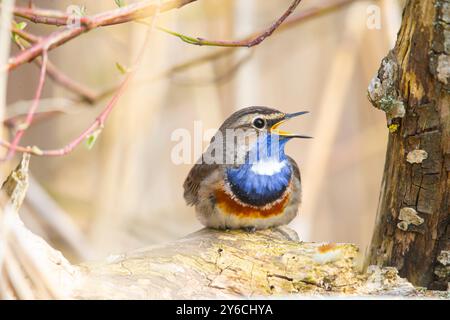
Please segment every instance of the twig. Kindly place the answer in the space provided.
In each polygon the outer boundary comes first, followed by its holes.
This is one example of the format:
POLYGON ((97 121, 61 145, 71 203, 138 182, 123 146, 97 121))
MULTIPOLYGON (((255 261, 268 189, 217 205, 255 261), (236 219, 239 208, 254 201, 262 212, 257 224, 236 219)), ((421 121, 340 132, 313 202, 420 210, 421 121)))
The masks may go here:
MULTIPOLYGON (((320 16, 320 15, 332 12, 340 8, 350 4, 359 0, 334 0, 336 1, 319 6, 307 9, 304 11, 291 16, 282 24, 278 27, 276 31, 281 32, 293 27, 314 17, 320 16)), ((180 64, 172 67, 167 70, 146 79, 142 79, 136 83, 137 85, 167 77, 177 73, 213 60, 218 59, 233 53, 236 47, 228 47, 212 53, 209 53, 180 64)), ((97 98, 100 99, 106 97, 117 89, 117 84, 100 93, 97 98)), ((237 41, 240 42, 244 42, 256 37, 256 35, 262 32, 257 32, 237 41)), ((141 20, 140 22, 147 24, 146 22, 141 20)))
MULTIPOLYGON (((54 80, 69 90, 82 97, 83 100, 91 104, 109 95, 117 90, 118 85, 115 85, 98 94, 81 84, 74 81, 59 70, 49 61, 47 68, 48 75, 54 80)), ((289 16, 276 30, 281 31, 292 27, 311 18, 336 10, 358 0, 337 0, 330 3, 307 9, 297 14, 289 16)), ((162 78, 196 65, 230 54, 235 46, 230 46, 220 52, 205 55, 174 67, 151 78, 153 80, 162 78)), ((266 31, 262 31, 250 35, 242 39, 233 42, 242 43, 248 42, 257 37, 266 31)), ((18 30, 16 33, 21 37, 26 39, 34 36, 22 30, 18 30)), ((23 14, 31 12, 29 8, 21 8, 22 15, 16 15, 26 18, 23 14)), ((193 38, 193 42, 199 38, 194 38, 184 35, 178 34, 180 38, 193 38)), ((50 12, 46 10, 32 9, 39 13, 50 12)), ((136 20, 136 22, 148 24, 145 20, 136 20)), ((214 41, 209 40, 212 44, 214 41)), ((70 18, 66 15, 66 19, 70 18)), ((161 26, 157 28, 163 29, 161 26)), ((40 23, 44 23, 42 20, 40 23)), ((217 43, 221 41, 215 41, 217 43)))
MULTIPOLYGON (((256 39, 263 34, 269 34, 264 37, 266 37, 271 34, 278 28, 278 30, 285 30, 293 26, 310 18, 336 10, 358 0, 335 0, 337 1, 320 6, 312 8, 286 19, 291 12, 289 10, 267 30, 249 36, 241 40, 236 41, 236 43, 251 42, 249 39, 256 39), (270 31, 275 25, 275 30, 270 31), (284 24, 280 25, 284 20, 286 20, 284 24), (279 22, 281 18, 283 21, 279 22)), ((99 128, 98 121, 102 122, 102 113, 91 126, 76 139, 63 148, 54 150, 42 150, 36 147, 12 146, 10 142, 0 140, 0 145, 10 149, 12 148, 16 151, 41 156, 45 155, 50 156, 60 156, 70 152, 87 136, 99 128)), ((173 67, 151 78, 153 80, 168 76, 184 70, 193 66, 201 64, 212 59, 216 59, 233 52, 234 48, 230 47, 220 51, 197 58, 173 67)), ((93 101, 97 101, 120 89, 124 82, 118 86, 114 86, 93 97, 93 101)), ((298 5, 301 0, 292 3, 290 9, 295 9, 294 4, 298 5)), ((104 111, 106 113, 105 120, 110 111, 108 107, 104 111)), ((110 103, 114 103, 114 96, 110 103)))
MULTIPOLYGON (((3 0, 1 5, 0 12, 0 65, 4 65, 8 60, 10 53, 10 32, 9 28, 11 24, 14 4, 14 0, 3 0)), ((4 122, 4 117, 6 108, 6 104, 7 82, 8 75, 0 70, 0 123, 4 122)), ((2 129, 0 132, 0 139, 4 138, 2 129)), ((1 277, 1 270, 0 271, 0 279, 1 277)), ((1 263, 0 268, 1 269, 1 263)))
POLYGON ((188 36, 160 27, 158 29, 165 32, 180 38, 183 41, 192 44, 202 46, 210 46, 233 47, 252 47, 258 45, 262 42, 268 37, 272 35, 275 30, 291 15, 302 0, 294 0, 287 10, 285 11, 283 15, 268 28, 265 30, 257 34, 245 39, 235 41, 217 40, 208 40, 200 38, 195 38, 188 36))
POLYGON ((154 27, 155 18, 159 11, 157 7, 153 17, 153 24, 150 26, 145 38, 144 43, 140 51, 135 64, 131 71, 126 76, 126 77, 114 95, 104 109, 90 126, 77 137, 64 147, 63 148, 47 150, 42 150, 36 147, 23 147, 9 143, 5 141, 0 141, 0 145, 13 150, 40 156, 61 156, 66 155, 73 151, 82 141, 97 130, 102 130, 105 122, 113 109, 117 103, 118 99, 122 96, 131 80, 134 76, 141 62, 150 39, 150 34, 154 27))
MULTIPOLYGON (((44 50, 49 51, 75 38, 84 33, 96 28, 106 26, 124 23, 135 20, 143 19, 154 15, 157 10, 163 12, 184 6, 197 0, 168 0, 160 5, 151 0, 145 0, 127 6, 95 15, 91 17, 84 17, 80 22, 80 26, 74 26, 70 25, 62 30, 55 32, 44 38, 26 50, 11 58, 6 66, 2 67, 0 71, 5 69, 9 71, 14 69, 20 65, 30 61, 41 55, 44 50)), ((66 19, 66 23, 74 19, 68 15, 62 14, 66 19)), ((55 13, 52 10, 52 15, 55 13)), ((35 8, 32 9, 36 12, 35 8)))
MULTIPOLYGON (((71 91, 77 95, 82 97, 82 101, 83 100, 91 104, 93 104, 97 98, 98 94, 83 84, 77 82, 69 77, 60 70, 49 60, 47 63, 47 74, 51 79, 59 84, 65 88, 71 91)), ((25 31, 12 26, 12 32, 17 35, 21 38, 32 44, 39 42, 41 38, 25 31)), ((26 50, 25 46, 15 40, 16 45, 23 51, 26 50)), ((32 61, 34 61, 36 65, 42 67, 42 63, 38 58, 32 61)))
MULTIPOLYGON (((42 9, 34 7, 15 7, 13 12, 15 16, 23 18, 31 21, 36 23, 59 26, 67 25, 68 22, 71 18, 71 16, 61 11, 55 10, 46 9, 42 9)), ((80 16, 79 19, 80 23, 84 25, 88 25, 92 19, 80 16)))
MULTIPOLYGON (((335 1, 325 3, 312 8, 306 9, 291 17, 286 20, 278 29, 279 30, 290 28, 299 22, 303 22, 309 19, 320 15, 329 13, 355 2, 363 0, 333 0, 335 1)), ((376 0, 374 1, 380 1, 376 0)))
MULTIPOLYGON (((211 46, 234 47, 251 47, 259 44, 272 34, 295 9, 299 5, 302 0, 294 0, 293 2, 284 14, 266 30, 251 38, 239 41, 221 41, 207 40, 199 38, 194 38, 159 27, 158 29, 178 37, 188 43, 199 45, 211 46)), ((35 8, 31 9, 30 8, 16 7, 14 11, 15 15, 29 20, 36 23, 40 23, 60 26, 65 24, 66 26, 71 17, 60 11, 39 9, 35 8)), ((95 16, 93 18, 87 17, 79 17, 79 23, 83 25, 83 27, 90 28, 98 23, 95 16)), ((107 24, 102 24, 105 25, 113 24, 113 21, 112 21, 107 24)), ((114 23, 123 23, 119 21, 114 23)))
POLYGON ((292 17, 292 19, 288 18, 299 4, 301 0, 297 1, 294 1, 286 12, 273 24, 266 30, 251 35, 240 40, 209 40, 198 37, 194 37, 183 34, 161 27, 156 27, 160 30, 176 37, 187 43, 200 46, 240 47, 252 47, 259 44, 273 33, 278 30, 284 29, 293 25, 300 21, 304 21, 312 17, 335 10, 341 7, 356 1, 358 0, 338 0, 316 7, 308 9, 292 17))
POLYGON ((33 102, 31 105, 25 120, 20 126, 15 135, 11 144, 12 148, 8 150, 8 152, 5 159, 7 160, 11 159, 14 155, 15 151, 15 147, 19 144, 22 137, 26 129, 31 125, 33 118, 34 114, 37 110, 42 93, 45 80, 46 71, 48 59, 48 55, 46 51, 43 51, 42 56, 42 63, 40 75, 38 85, 33 102))
POLYGON ((18 27, 12 26, 11 27, 11 31, 12 33, 17 35, 23 39, 31 43, 35 43, 41 40, 41 37, 36 36, 23 30, 16 28, 18 27))

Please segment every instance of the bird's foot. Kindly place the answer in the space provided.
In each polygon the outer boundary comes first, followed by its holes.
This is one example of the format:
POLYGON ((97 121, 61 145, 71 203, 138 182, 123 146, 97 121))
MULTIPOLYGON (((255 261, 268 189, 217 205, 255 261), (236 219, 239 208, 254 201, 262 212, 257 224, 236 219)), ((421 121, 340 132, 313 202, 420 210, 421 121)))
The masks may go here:
POLYGON ((249 233, 253 233, 256 232, 257 228, 256 230, 256 227, 252 226, 250 227, 244 227, 244 230, 249 233))

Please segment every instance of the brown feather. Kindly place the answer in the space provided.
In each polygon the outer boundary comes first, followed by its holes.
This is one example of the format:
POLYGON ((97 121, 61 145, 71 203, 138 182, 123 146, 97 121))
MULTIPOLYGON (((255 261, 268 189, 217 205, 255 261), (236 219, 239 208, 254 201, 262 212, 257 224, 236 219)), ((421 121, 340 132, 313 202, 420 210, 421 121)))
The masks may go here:
POLYGON ((184 191, 184 198, 187 204, 191 206, 198 204, 198 193, 201 182, 206 178, 215 170, 218 168, 218 164, 210 164, 200 163, 200 159, 199 162, 193 166, 188 175, 183 185, 184 191))

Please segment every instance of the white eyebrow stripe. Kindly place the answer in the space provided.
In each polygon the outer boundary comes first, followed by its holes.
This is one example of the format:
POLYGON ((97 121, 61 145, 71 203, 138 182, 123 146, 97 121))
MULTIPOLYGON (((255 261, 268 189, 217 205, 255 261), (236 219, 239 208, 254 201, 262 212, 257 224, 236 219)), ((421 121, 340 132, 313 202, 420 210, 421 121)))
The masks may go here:
POLYGON ((271 176, 280 172, 286 164, 286 161, 281 161, 281 162, 275 159, 270 159, 268 160, 261 160, 252 164, 251 169, 251 171, 255 173, 255 174, 262 175, 271 176))

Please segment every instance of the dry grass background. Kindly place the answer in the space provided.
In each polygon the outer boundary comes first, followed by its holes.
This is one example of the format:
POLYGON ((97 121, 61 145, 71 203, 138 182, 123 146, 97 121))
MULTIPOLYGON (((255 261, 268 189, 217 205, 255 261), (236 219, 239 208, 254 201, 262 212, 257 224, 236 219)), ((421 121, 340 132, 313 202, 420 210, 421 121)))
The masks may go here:
MULTIPOLYGON (((236 49, 232 55, 194 67, 175 75, 132 86, 114 111, 98 141, 92 150, 80 146, 74 153, 62 158, 32 158, 31 171, 35 179, 22 212, 26 224, 75 261, 90 258, 98 258, 111 253, 178 238, 201 227, 195 218, 193 209, 185 206, 182 196, 182 183, 191 165, 174 165, 169 155, 175 143, 169 137, 177 127, 193 131, 193 121, 202 120, 204 128, 217 128, 228 115, 239 108, 252 105, 268 105, 287 112, 309 109, 311 114, 290 123, 288 127, 315 137, 312 141, 293 141, 288 146, 288 152, 299 164, 303 175, 304 203, 299 216, 292 224, 302 240, 317 241, 354 242, 364 250, 371 237, 381 181, 387 137, 384 114, 371 107, 366 97, 366 88, 384 56, 393 45, 400 20, 401 3, 391 0, 363 1, 280 32, 253 49, 236 49), (375 3, 381 7, 381 29, 367 29, 367 7, 375 3), (230 68, 248 54, 252 55, 234 73, 229 74, 230 68)), ((107 88, 122 78, 114 63, 131 64, 142 42, 146 28, 139 24, 126 24, 93 31, 51 52, 50 59, 68 74, 95 89, 107 88)), ((238 38, 263 28, 273 21, 289 6, 290 0, 269 1, 247 0, 202 0, 159 17, 158 24, 186 34, 216 39, 238 38)), ((94 106, 79 105, 70 112, 38 123, 28 130, 23 143, 50 147, 63 145, 86 127, 104 105, 104 100, 94 106)), ((161 32, 154 32, 149 50, 137 79, 148 79, 173 66, 202 55, 224 49, 192 46, 161 32)), ((26 65, 11 73, 8 86, 8 104, 12 106, 24 100, 32 99, 39 71, 34 65, 26 65)), ((40 7, 66 8, 70 4, 85 5, 89 14, 113 8, 115 1, 59 1, 43 0, 38 3, 40 7)), ((71 94, 49 81, 44 87, 44 98, 72 98, 71 94)), ((29 24, 29 31, 50 32, 53 27, 29 24)), ((324 1, 304 0, 298 11, 324 1)), ((51 99, 45 103, 62 104, 51 99)))

